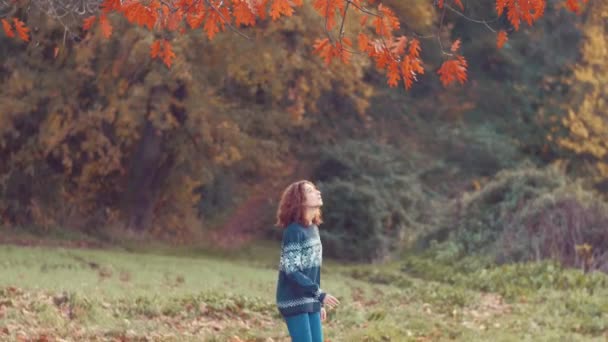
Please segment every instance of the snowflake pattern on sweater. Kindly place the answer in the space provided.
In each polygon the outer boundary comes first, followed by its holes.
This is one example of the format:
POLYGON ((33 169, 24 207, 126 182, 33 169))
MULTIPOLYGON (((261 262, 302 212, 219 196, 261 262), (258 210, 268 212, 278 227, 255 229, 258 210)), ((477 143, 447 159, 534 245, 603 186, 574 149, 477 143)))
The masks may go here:
POLYGON ((289 243, 282 250, 280 262, 280 270, 281 270, 287 273, 292 273, 298 270, 301 270, 313 267, 320 267, 322 262, 322 246, 320 240, 311 239, 302 243, 298 242, 289 243))

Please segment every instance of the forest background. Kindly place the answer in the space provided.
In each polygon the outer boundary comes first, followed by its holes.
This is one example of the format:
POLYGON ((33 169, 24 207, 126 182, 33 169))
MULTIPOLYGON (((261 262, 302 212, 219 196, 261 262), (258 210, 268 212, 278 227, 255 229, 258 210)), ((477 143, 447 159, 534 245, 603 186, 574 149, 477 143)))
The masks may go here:
MULTIPOLYGON (((523 26, 497 48, 496 34, 472 18, 485 18, 493 9, 491 2, 467 1, 465 18, 454 11, 443 15, 431 1, 387 1, 406 30, 433 33, 433 39, 420 39, 426 71, 409 90, 391 87, 367 56, 352 54, 350 62, 326 64, 311 49, 316 39, 324 34, 322 20, 307 1, 292 17, 239 29, 254 38, 246 40, 233 32, 219 33, 210 41, 197 31, 175 36, 170 43, 176 56, 169 68, 149 56, 154 33, 110 16, 114 34, 107 39, 102 28, 94 27, 75 38, 58 20, 42 14, 29 16, 30 44, 0 34, 0 242, 11 244, 104 247, 157 245, 218 253, 225 259, 259 245, 278 243, 282 232, 273 225, 277 202, 284 187, 297 179, 311 179, 325 197, 324 220, 321 230, 325 257, 343 267, 354 262, 377 266, 398 262, 399 270, 345 273, 368 283, 398 284, 407 277, 467 287, 474 281, 478 291, 500 292, 501 298, 518 298, 522 290, 586 288, 589 292, 589 306, 570 331, 597 337, 607 332, 606 300, 598 301, 593 289, 607 282, 608 262, 608 41, 608 2, 590 1, 579 15, 565 9, 561 1, 551 1, 543 17, 531 27, 523 26), (461 41, 460 51, 468 60, 468 82, 445 87, 434 71, 444 58, 435 38, 448 42, 461 41), (541 268, 552 275, 536 285, 497 285, 506 279, 480 282, 478 270, 502 270, 515 265, 527 280, 541 268), (578 271, 569 285, 559 285, 570 271, 578 271)), ((496 29, 509 29, 505 18, 492 22, 496 29)))

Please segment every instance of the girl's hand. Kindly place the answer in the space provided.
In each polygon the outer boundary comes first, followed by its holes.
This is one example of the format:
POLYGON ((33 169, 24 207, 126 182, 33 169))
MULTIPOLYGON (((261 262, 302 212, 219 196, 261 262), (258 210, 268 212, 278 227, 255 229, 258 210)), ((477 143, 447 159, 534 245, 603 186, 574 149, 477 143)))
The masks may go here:
POLYGON ((333 296, 329 294, 326 294, 326 295, 323 302, 324 306, 329 307, 327 308, 332 309, 334 308, 339 304, 340 304, 339 300, 333 296))
POLYGON ((321 308, 320 314, 321 318, 321 320, 322 322, 326 320, 327 316, 327 314, 325 308, 321 308))

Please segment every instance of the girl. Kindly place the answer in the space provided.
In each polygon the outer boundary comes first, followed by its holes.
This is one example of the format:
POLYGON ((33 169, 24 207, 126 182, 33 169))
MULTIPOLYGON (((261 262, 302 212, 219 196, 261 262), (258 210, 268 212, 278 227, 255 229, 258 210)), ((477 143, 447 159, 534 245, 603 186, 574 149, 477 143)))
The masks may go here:
POLYGON ((320 270, 322 262, 322 247, 317 225, 322 224, 320 208, 323 204, 320 191, 309 181, 303 180, 291 184, 283 192, 277 212, 277 226, 283 228, 283 235, 276 297, 278 310, 285 320, 293 342, 323 342, 323 336, 321 322, 326 320, 326 314, 325 307, 332 308, 336 307, 339 303, 338 299, 320 289, 320 270))

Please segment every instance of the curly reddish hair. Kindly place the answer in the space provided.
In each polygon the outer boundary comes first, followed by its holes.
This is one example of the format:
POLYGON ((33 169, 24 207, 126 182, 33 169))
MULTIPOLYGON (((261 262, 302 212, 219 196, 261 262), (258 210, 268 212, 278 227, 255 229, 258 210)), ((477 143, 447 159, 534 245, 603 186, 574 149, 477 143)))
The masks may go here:
MULTIPOLYGON (((291 184, 283 191, 276 215, 277 221, 276 226, 284 228, 293 222, 297 222, 306 227, 309 223, 305 222, 305 211, 304 202, 305 198, 304 193, 304 185, 309 184, 314 187, 313 183, 307 180, 301 180, 291 184)), ((321 213, 320 208, 312 220, 312 224, 318 225, 322 223, 321 213)))

